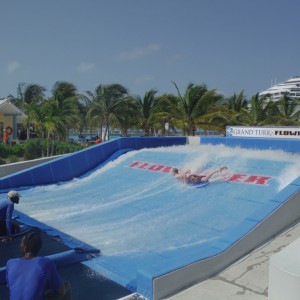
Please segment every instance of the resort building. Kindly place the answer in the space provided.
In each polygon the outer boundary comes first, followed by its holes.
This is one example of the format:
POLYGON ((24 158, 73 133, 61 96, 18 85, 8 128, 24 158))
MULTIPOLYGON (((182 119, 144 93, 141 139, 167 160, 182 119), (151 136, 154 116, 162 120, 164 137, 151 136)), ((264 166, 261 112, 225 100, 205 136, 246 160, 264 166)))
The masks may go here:
POLYGON ((18 139, 18 128, 19 124, 21 124, 26 117, 26 115, 17 107, 7 99, 4 99, 0 100, 0 141, 4 140, 3 139, 3 134, 5 130, 9 136, 9 141, 12 142, 16 142, 18 139))

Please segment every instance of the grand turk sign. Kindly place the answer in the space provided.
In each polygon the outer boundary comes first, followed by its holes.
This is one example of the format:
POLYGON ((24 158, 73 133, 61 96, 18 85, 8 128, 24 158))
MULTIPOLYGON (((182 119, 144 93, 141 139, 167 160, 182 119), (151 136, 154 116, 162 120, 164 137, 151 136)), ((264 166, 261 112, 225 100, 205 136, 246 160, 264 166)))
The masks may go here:
POLYGON ((261 126, 263 127, 257 126, 253 127, 241 126, 227 126, 226 129, 226 136, 229 137, 242 137, 265 138, 281 138, 296 139, 300 139, 300 127, 267 127, 261 126))

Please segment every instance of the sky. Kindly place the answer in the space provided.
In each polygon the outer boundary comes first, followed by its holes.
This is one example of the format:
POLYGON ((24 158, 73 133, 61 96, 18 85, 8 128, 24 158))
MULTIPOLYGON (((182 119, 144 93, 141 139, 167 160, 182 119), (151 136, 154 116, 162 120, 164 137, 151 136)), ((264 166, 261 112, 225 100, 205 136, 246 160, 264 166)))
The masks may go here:
POLYGON ((0 98, 4 98, 11 94, 16 97, 18 83, 38 84, 46 88, 49 96, 55 83, 59 81, 67 81, 74 84, 79 92, 94 91, 98 85, 118 83, 126 87, 131 94, 143 97, 147 91, 154 89, 158 91, 157 95, 168 93, 178 95, 172 81, 177 84, 182 94, 189 83, 206 84, 208 89, 215 89, 227 98, 242 91, 249 98, 255 94, 300 73, 300 51, 299 22, 300 0, 47 0, 1 0, 0 5, 0 98))

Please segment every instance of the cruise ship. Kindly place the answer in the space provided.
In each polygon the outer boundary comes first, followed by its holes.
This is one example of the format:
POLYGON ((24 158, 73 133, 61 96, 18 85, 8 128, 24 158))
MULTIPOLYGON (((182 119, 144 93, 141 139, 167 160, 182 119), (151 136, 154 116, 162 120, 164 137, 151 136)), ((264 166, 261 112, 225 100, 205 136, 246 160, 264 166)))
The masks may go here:
POLYGON ((275 85, 266 90, 259 93, 259 96, 269 95, 271 100, 275 101, 280 99, 284 94, 286 94, 291 98, 300 98, 300 76, 294 76, 289 79, 288 80, 281 83, 275 85))

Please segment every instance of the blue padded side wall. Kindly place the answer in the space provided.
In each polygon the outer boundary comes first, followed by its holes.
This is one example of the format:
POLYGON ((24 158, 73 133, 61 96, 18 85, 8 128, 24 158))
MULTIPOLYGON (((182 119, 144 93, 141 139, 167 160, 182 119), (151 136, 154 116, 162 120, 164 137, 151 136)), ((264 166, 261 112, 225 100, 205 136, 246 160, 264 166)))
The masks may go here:
POLYGON ((6 176, 0 179, 0 189, 7 189, 16 188, 39 185, 63 182, 79 177, 98 166, 110 157, 116 152, 121 149, 128 148, 135 150, 146 148, 152 148, 166 146, 182 145, 186 144, 186 137, 136 137, 134 138, 122 138, 96 145, 80 151, 70 154, 64 156, 49 162, 21 171, 9 176, 6 176))

